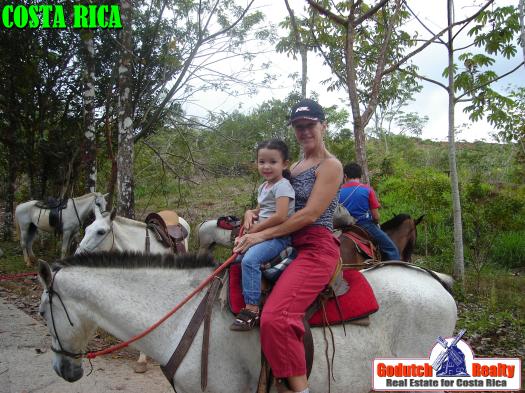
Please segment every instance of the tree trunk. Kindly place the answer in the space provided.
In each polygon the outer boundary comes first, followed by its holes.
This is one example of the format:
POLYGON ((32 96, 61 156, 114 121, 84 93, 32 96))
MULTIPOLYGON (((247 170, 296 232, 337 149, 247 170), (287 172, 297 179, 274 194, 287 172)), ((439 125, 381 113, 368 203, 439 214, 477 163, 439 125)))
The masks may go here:
MULTIPOLYGON (((448 113, 449 126, 448 133, 449 157, 450 175, 452 194, 454 229, 454 278, 462 283, 464 278, 464 256, 462 226, 462 219, 458 175, 456 161, 455 136, 455 125, 454 112, 455 108, 454 75, 453 36, 453 29, 449 29, 448 34, 448 41, 447 45, 448 53, 448 113)), ((450 26, 453 22, 453 0, 448 0, 447 5, 448 25, 450 26)))
POLYGON ((301 95, 303 99, 307 97, 307 50, 305 46, 301 44, 300 50, 302 67, 301 91, 301 95))
POLYGON ((364 126, 361 121, 361 115, 359 118, 354 120, 354 132, 356 155, 356 159, 357 163, 361 166, 362 170, 362 179, 363 183, 370 184, 370 181, 368 165, 366 150, 366 138, 365 133, 364 126))
POLYGON ((14 139, 14 129, 10 126, 10 142, 8 147, 7 145, 7 175, 5 178, 5 182, 4 187, 5 191, 4 216, 3 239, 7 241, 11 241, 13 236, 13 230, 14 220, 13 216, 14 210, 14 198, 16 187, 17 164, 18 156, 16 150, 16 142, 14 139))
POLYGON ((295 38, 295 42, 296 50, 300 53, 302 69, 301 80, 301 97, 304 99, 307 95, 307 50, 306 45, 302 42, 297 24, 294 13, 289 5, 288 0, 284 0, 287 9, 289 14, 292 28, 295 38))
MULTIPOLYGON (((521 40, 521 48, 523 51, 523 59, 525 62, 525 21, 524 23, 525 15, 525 0, 520 0, 519 7, 520 20, 521 40)), ((525 67, 525 63, 523 66, 525 67)))
POLYGON ((119 215, 134 219, 133 155, 134 151, 133 127, 131 97, 131 85, 132 35, 132 6, 130 0, 121 0, 121 16, 123 28, 121 31, 121 53, 118 73, 119 77, 118 123, 118 144, 117 163, 118 173, 117 178, 118 200, 117 211, 119 215))
POLYGON ((86 29, 81 32, 81 40, 82 56, 84 64, 83 71, 83 107, 83 119, 84 133, 82 155, 81 159, 84 175, 85 192, 96 192, 97 173, 96 150, 96 133, 94 119, 95 79, 95 65, 94 52, 93 31, 86 29))

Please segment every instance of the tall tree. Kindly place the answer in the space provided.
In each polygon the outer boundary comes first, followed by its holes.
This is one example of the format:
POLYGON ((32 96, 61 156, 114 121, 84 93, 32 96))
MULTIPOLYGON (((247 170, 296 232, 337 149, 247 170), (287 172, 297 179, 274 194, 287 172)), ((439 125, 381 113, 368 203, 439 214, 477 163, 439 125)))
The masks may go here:
POLYGON ((133 120, 131 94, 131 75, 133 46, 132 37, 133 31, 132 27, 133 19, 132 20, 133 10, 131 0, 121 0, 121 17, 123 27, 121 31, 120 42, 121 49, 118 76, 119 84, 118 119, 118 147, 117 160, 118 176, 117 174, 118 200, 117 211, 119 215, 134 219, 134 177, 133 173, 134 151, 133 141, 134 137, 133 128, 133 120))
POLYGON ((345 1, 334 4, 332 8, 313 0, 307 0, 312 11, 312 33, 317 44, 317 48, 337 78, 329 88, 344 86, 348 93, 353 121, 356 155, 356 159, 363 169, 363 181, 369 182, 368 162, 366 152, 365 128, 380 102, 385 102, 396 96, 385 92, 381 87, 389 84, 388 79, 396 76, 383 77, 385 68, 399 60, 405 48, 413 44, 410 34, 403 30, 402 26, 408 15, 401 0, 379 0, 375 5, 370 5, 360 0, 345 1))
POLYGON ((521 39, 521 49, 523 52, 523 60, 525 61, 525 9, 525 0, 520 0, 519 8, 520 18, 521 39))
POLYGON ((93 31, 89 29, 81 30, 81 57, 83 61, 82 79, 83 83, 83 88, 82 92, 83 100, 83 127, 84 135, 81 161, 84 170, 85 192, 92 192, 96 191, 97 172, 96 147, 95 107, 95 49, 94 44, 93 31))
MULTIPOLYGON (((487 69, 482 72, 481 68, 493 66, 495 60, 488 55, 503 55, 510 58, 515 55, 516 49, 512 42, 513 38, 517 32, 517 15, 514 7, 499 7, 493 10, 487 10, 493 1, 489 0, 472 15, 459 22, 453 21, 454 9, 453 0, 447 0, 447 28, 435 35, 425 24, 424 28, 432 34, 432 39, 426 40, 423 45, 408 56, 416 54, 432 43, 436 41, 445 46, 447 50, 448 64, 442 75, 448 80, 444 82, 417 73, 413 70, 401 70, 441 87, 448 93, 448 149, 450 178, 452 194, 454 230, 454 277, 462 282, 464 274, 463 230, 458 172, 457 168, 455 134, 456 130, 455 119, 455 107, 458 102, 471 102, 465 110, 471 112, 470 119, 476 120, 482 117, 479 104, 485 100, 486 92, 490 90, 490 85, 518 69, 521 64, 509 71, 498 76, 493 70, 487 69), (473 42, 460 48, 456 48, 455 44, 461 31, 474 21, 475 25, 468 32, 473 42), (474 45, 482 48, 484 52, 473 54, 465 50, 474 45), (462 70, 455 61, 455 57, 464 62, 462 70), (443 40, 440 36, 447 32, 447 39, 443 40), (455 31, 456 26, 461 26, 455 31)), ((384 71, 389 72, 395 69, 399 69, 400 63, 384 71)), ((415 14, 413 15, 423 24, 415 14)))

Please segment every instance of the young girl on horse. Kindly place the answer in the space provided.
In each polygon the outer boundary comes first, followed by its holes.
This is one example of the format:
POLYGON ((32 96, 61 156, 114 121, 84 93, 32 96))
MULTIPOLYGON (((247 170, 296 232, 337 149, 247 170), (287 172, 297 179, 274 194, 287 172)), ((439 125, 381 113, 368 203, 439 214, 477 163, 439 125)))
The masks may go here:
MULTIPOLYGON (((273 139, 269 141, 261 142, 257 147, 257 166, 260 174, 266 181, 258 188, 258 204, 256 208, 245 213, 244 220, 244 227, 245 233, 256 233, 280 224, 286 220, 294 212, 295 202, 295 193, 288 179, 291 173, 287 169, 289 162, 288 146, 281 140, 273 139)), ((288 235, 264 241, 248 249, 241 257, 243 295, 246 307, 239 313, 230 330, 243 331, 250 330, 258 324, 259 318, 259 305, 261 293, 261 265, 273 259, 291 243, 291 239, 288 235)), ((236 239, 236 245, 243 245, 243 240, 236 239)))
POLYGON ((324 109, 315 100, 303 99, 293 106, 289 123, 294 129, 296 138, 304 153, 304 158, 292 168, 291 183, 295 192, 295 214, 279 225, 254 233, 243 234, 233 252, 243 252, 257 244, 267 240, 292 234, 292 244, 298 254, 294 261, 283 272, 266 301, 261 317, 260 330, 262 349, 272 370, 273 375, 280 381, 277 385, 278 392, 308 392, 305 355, 303 343, 304 328, 302 320, 306 310, 328 283, 336 268, 339 257, 339 243, 331 233, 333 216, 338 201, 337 196, 340 185, 343 179, 343 169, 341 164, 325 147, 323 138, 327 131, 324 109))

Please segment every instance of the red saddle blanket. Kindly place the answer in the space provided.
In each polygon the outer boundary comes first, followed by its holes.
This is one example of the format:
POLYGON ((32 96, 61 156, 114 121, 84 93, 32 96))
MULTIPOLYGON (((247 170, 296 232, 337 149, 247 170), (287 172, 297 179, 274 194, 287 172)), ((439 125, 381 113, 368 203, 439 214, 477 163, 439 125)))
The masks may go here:
MULTIPOLYGON (((334 299, 330 299, 325 305, 326 312, 328 319, 330 325, 365 317, 377 311, 379 307, 373 291, 368 282, 362 273, 356 270, 346 270, 342 273, 350 288, 344 295, 338 297, 341 312, 339 312, 337 305, 334 299)), ((236 263, 229 268, 229 281, 228 298, 230 309, 236 315, 245 305, 242 294, 241 275, 241 268, 240 264, 236 263)), ((309 321, 311 326, 323 326, 323 321, 322 310, 318 310, 309 321)))
POLYGON ((348 231, 347 232, 343 232, 343 236, 345 236, 352 240, 357 246, 361 251, 361 252, 365 254, 370 258, 374 259, 375 258, 374 251, 372 247, 371 241, 362 237, 354 232, 348 231))

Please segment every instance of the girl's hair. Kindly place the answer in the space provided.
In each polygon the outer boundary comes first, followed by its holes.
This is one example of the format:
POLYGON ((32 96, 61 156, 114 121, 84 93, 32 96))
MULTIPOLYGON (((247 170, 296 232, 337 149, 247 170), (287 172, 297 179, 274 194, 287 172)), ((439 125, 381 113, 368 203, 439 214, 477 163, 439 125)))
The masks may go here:
MULTIPOLYGON (((256 152, 257 157, 258 155, 258 151, 264 148, 267 149, 278 150, 281 154, 283 161, 289 161, 289 151, 288 147, 285 142, 279 139, 272 139, 265 141, 261 142, 257 145, 256 152)), ((289 180, 291 177, 291 173, 289 169, 284 169, 282 175, 285 178, 289 180)))

